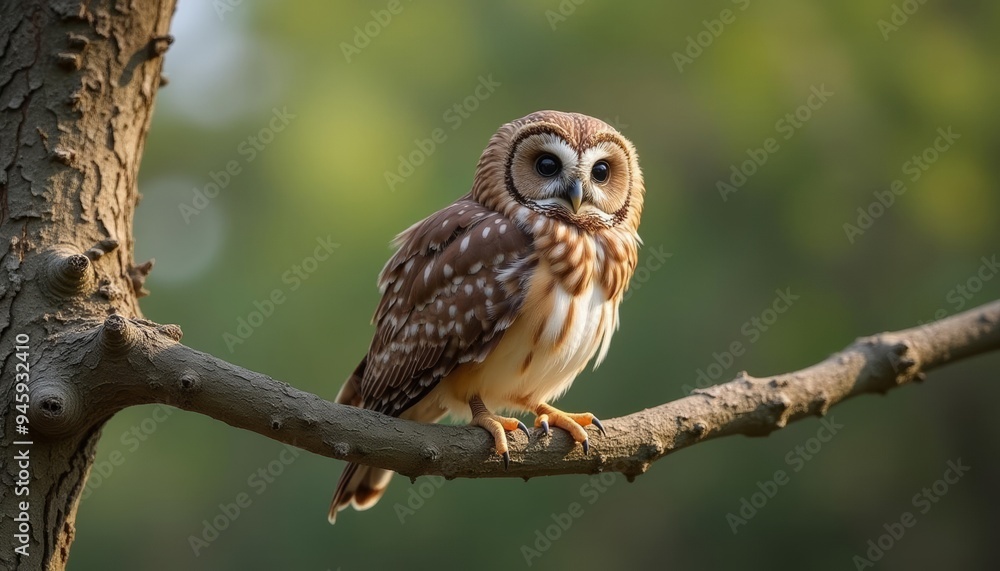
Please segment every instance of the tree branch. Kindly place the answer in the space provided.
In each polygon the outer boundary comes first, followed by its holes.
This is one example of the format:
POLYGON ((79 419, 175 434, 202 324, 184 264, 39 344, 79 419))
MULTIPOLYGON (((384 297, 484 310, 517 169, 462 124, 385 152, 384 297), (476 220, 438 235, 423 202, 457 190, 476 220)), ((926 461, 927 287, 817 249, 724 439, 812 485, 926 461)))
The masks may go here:
MULTIPOLYGON (((205 415, 324 456, 391 469, 409 477, 431 474, 453 477, 524 477, 618 471, 631 478, 646 471, 653 461, 695 443, 732 434, 763 436, 803 417, 824 415, 833 405, 862 393, 881 393, 924 377, 926 371, 983 352, 1000 349, 1000 300, 927 325, 858 339, 847 348, 804 370, 758 379, 741 372, 732 382, 694 391, 691 396, 605 422, 607 437, 592 433, 591 453, 586 456, 567 434, 557 430, 550 439, 534 430, 528 443, 517 432, 512 435, 512 464, 506 472, 494 452, 490 436, 479 428, 416 423, 328 401, 265 376, 179 344, 179 328, 113 316, 100 326, 66 341, 76 347, 61 354, 81 355, 95 379, 77 379, 76 387, 92 387, 86 398, 88 418, 103 418, 129 405, 160 402, 205 415), (100 354, 100 368, 96 368, 95 351, 100 354)), ((74 421, 63 419, 62 428, 74 421)))

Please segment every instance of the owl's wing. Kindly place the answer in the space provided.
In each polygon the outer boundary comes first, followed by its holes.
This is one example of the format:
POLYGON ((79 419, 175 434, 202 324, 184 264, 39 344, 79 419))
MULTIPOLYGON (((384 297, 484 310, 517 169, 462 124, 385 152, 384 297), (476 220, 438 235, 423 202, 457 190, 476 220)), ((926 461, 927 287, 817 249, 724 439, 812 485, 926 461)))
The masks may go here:
POLYGON ((399 249, 382 270, 378 280, 382 298, 374 317, 376 332, 360 375, 356 375, 364 407, 397 416, 419 400, 459 364, 471 361, 480 362, 490 353, 517 315, 523 302, 527 276, 536 262, 529 236, 503 215, 484 207, 467 196, 412 226, 397 237, 393 244, 399 249))

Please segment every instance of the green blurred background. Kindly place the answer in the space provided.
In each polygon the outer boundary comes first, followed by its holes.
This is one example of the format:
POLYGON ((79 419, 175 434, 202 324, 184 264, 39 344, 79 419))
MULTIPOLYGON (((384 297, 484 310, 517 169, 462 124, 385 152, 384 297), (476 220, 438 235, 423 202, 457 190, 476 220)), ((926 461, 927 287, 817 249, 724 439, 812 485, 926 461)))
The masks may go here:
MULTIPOLYGON (((388 3, 180 2, 166 64, 170 84, 161 91, 140 177, 143 199, 136 216, 137 259, 157 259, 142 306, 149 319, 183 326, 185 343, 331 399, 368 347, 376 278, 394 234, 466 192, 481 149, 498 125, 541 108, 586 112, 615 124, 639 149, 648 189, 642 227, 644 274, 621 310, 622 326, 604 366, 584 373, 559 405, 611 418, 674 399, 737 340, 747 351, 711 371, 728 379, 741 369, 763 376, 813 364, 861 335, 908 327, 1000 297, 997 269, 983 262, 1000 254, 1000 111, 1000 4, 988 2, 898 2, 894 31, 892 2, 784 3, 713 1, 682 6, 601 2, 402 3, 386 25, 376 22, 388 3), (908 188, 852 244, 843 228, 900 178, 908 188), (780 146, 735 193, 721 197, 717 185, 772 136, 780 146), (392 190, 384 176, 438 127, 448 138, 392 190), (276 288, 286 300, 240 345, 223 340, 276 288), (949 127, 961 136, 913 182, 904 165, 949 127), (772 306, 778 288, 800 297, 759 336, 743 325, 772 306), (194 199, 232 160, 240 172, 186 220, 180 205, 197 206, 194 199), (444 113, 474 94, 482 76, 500 84, 457 124, 444 113), (310 263, 318 237, 340 244, 328 260, 310 263), (786 113, 809 115, 787 140, 786 113), (815 109, 805 108, 813 88, 833 93, 815 109), (690 40, 708 44, 677 69, 690 40), (272 125, 275 109, 295 116, 272 125), (672 254, 661 265, 652 252, 672 254)), ((805 463, 787 456, 820 434, 820 419, 801 421, 765 439, 730 438, 697 446, 664 459, 632 484, 578 476, 521 480, 395 481, 380 504, 366 513, 344 512, 335 528, 326 523, 327 504, 343 463, 305 453, 294 457, 275 442, 191 413, 139 406, 109 421, 80 513, 70 569, 476 569, 665 567, 669 568, 848 569, 907 510, 917 521, 875 564, 879 569, 995 568, 999 428, 996 420, 998 354, 935 371, 923 385, 849 401, 831 412, 842 429, 805 463), (727 519, 780 469, 790 480, 734 534, 727 519), (958 459, 972 468, 925 514, 911 500, 958 459), (251 503, 196 555, 190 541, 243 492, 251 503), (548 546, 537 537, 576 501, 584 512, 548 546), (420 493, 430 496, 413 514, 398 509, 420 493)))

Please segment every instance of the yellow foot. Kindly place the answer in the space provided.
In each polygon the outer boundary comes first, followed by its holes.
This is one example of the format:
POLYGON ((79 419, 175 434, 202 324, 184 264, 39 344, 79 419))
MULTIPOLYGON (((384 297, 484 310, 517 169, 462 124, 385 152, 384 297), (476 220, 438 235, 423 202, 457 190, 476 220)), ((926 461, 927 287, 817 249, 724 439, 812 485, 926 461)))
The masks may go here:
POLYGON ((526 426, 519 420, 515 418, 505 417, 491 413, 486 407, 482 400, 474 396, 469 403, 473 414, 473 418, 470 424, 481 427, 490 432, 494 439, 496 453, 502 457, 505 470, 509 468, 510 458, 506 434, 507 431, 522 430, 527 437, 529 433, 526 426))
POLYGON ((541 403, 535 409, 536 415, 535 426, 541 428, 546 435, 551 435, 550 424, 563 429, 570 433, 574 440, 581 443, 585 454, 589 453, 589 441, 587 433, 584 427, 593 425, 606 437, 606 432, 600 421, 592 414, 588 412, 582 413, 567 413, 559 410, 547 404, 541 403))

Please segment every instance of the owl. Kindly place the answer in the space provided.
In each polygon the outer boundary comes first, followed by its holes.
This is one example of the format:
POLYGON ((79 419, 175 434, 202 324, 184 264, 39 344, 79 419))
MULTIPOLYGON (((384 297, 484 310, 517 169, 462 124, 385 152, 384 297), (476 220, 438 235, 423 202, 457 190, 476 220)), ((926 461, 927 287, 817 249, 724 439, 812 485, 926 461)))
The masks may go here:
MULTIPOLYGON (((470 193, 400 233, 393 243, 396 251, 378 276, 381 300, 372 319, 377 328, 369 350, 340 390, 335 401, 411 420, 435 423, 447 414, 488 430, 507 468, 509 456, 507 431, 529 431, 521 421, 498 413, 535 413, 534 425, 550 436, 552 426, 565 430, 588 452, 588 426, 604 432, 601 422, 591 413, 565 413, 549 403, 566 392, 576 377, 596 354, 595 368, 605 357, 618 322, 618 307, 635 268, 640 240, 637 232, 644 200, 644 185, 635 148, 625 137, 601 120, 575 113, 542 110, 502 126, 491 138, 478 163, 470 193)), ((349 463, 337 486, 328 517, 333 524, 338 511, 352 504, 357 511, 372 507, 384 493, 392 471, 349 463)))

